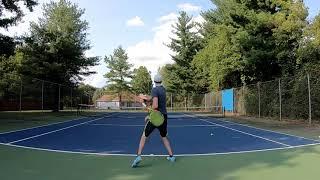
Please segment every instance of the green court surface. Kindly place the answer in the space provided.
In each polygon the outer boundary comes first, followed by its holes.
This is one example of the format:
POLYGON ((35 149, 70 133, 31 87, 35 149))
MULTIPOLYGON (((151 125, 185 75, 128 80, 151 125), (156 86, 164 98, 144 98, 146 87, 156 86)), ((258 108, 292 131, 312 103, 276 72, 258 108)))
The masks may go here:
MULTIPOLYGON (((292 149, 236 154, 204 156, 177 157, 176 163, 170 163, 163 157, 144 157, 143 161, 139 167, 134 169, 130 167, 133 157, 115 156, 103 156, 65 153, 51 152, 19 148, 0 145, 0 180, 57 180, 59 179, 68 180, 157 180, 172 179, 176 180, 180 179, 191 180, 263 180, 318 180, 320 177, 319 165, 320 159, 320 146, 311 146, 292 149)), ((1 131, 5 131, 24 128, 68 120, 71 118, 80 118, 70 114, 55 114, 47 113, 45 118, 32 118, 35 114, 28 114, 29 118, 34 119, 34 121, 14 121, 18 118, 1 118, 1 131)), ((316 127, 294 128, 295 127, 285 128, 281 125, 267 126, 264 122, 257 123, 256 121, 255 126, 281 131, 313 138, 319 133, 319 128, 316 127)), ((250 121, 241 121, 242 123, 251 124, 250 121)))
POLYGON ((78 180, 146 180, 181 179, 192 180, 196 179, 217 180, 253 180, 257 179, 264 180, 282 180, 284 179, 297 180, 305 179, 310 180, 317 180, 320 176, 319 166, 320 158, 320 146, 307 147, 289 150, 284 150, 265 152, 227 155, 192 157, 178 157, 176 164, 171 164, 163 158, 155 157, 146 157, 140 167, 135 169, 130 168, 131 157, 100 156, 80 155, 39 151, 0 146, 1 162, 0 167, 1 171, 0 180, 55 180, 59 179, 78 180))

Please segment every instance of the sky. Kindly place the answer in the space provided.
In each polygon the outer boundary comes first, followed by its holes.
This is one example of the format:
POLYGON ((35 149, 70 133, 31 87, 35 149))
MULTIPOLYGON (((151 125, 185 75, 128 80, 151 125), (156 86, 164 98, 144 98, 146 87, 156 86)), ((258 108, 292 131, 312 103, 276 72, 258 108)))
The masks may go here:
MULTIPOLYGON (((173 37, 172 30, 172 26, 177 20, 179 11, 183 10, 193 16, 194 21, 202 23, 203 19, 199 13, 215 7, 210 0, 117 0, 106 0, 102 1, 94 0, 69 0, 77 4, 81 8, 86 10, 83 19, 89 22, 88 38, 92 46, 91 50, 85 52, 89 56, 101 56, 100 65, 90 68, 98 73, 87 77, 84 82, 91 85, 99 88, 106 85, 106 79, 102 76, 108 72, 103 58, 112 54, 114 49, 121 45, 127 51, 129 59, 129 63, 133 65, 132 68, 136 68, 140 66, 146 66, 154 77, 159 67, 172 62, 170 54, 173 54, 166 45, 170 42, 170 37, 173 37)), ((42 5, 51 1, 49 0, 38 0, 39 4, 32 12, 26 12, 22 22, 17 26, 8 28, 8 30, 0 29, 0 32, 12 36, 17 35, 21 35, 28 32, 30 22, 35 21, 42 16, 42 5)), ((309 19, 311 19, 320 12, 320 3, 315 0, 305 0, 305 4, 309 9, 309 19)))

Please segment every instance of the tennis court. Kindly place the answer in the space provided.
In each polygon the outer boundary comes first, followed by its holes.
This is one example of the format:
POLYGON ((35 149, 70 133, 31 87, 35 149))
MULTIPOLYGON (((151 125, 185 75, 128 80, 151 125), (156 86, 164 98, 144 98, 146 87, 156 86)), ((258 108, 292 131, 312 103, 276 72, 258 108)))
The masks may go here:
MULTIPOLYGON (((141 112, 113 112, 100 117, 87 117, 60 123, 16 131, 1 133, 0 136, 1 144, 5 145, 51 151, 87 154, 110 155, 135 156, 138 142, 144 127, 144 120, 145 113, 141 112)), ((226 121, 222 119, 203 116, 199 117, 195 115, 186 113, 171 113, 169 116, 169 136, 172 142, 174 151, 177 156, 192 156, 216 154, 224 154, 284 149, 319 144, 319 141, 257 128, 226 121)), ((154 132, 151 137, 144 152, 145 155, 165 156, 166 152, 160 140, 158 132, 154 132)))

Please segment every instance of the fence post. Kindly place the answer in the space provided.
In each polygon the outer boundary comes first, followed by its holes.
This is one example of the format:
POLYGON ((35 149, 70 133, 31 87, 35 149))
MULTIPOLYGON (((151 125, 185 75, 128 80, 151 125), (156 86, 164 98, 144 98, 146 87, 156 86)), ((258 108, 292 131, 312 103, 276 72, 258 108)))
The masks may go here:
POLYGON ((245 105, 245 85, 243 85, 242 88, 242 102, 243 112, 245 116, 247 115, 245 105))
POLYGON ((204 101, 205 104, 205 112, 207 109, 207 93, 205 93, 205 98, 204 96, 205 102, 204 101))
POLYGON ((58 106, 58 111, 60 111, 60 107, 61 93, 61 85, 59 83, 59 93, 58 106))
MULTIPOLYGON (((134 95, 135 96, 134 99, 134 108, 137 112, 138 107, 137 109, 138 104, 137 99, 138 96, 136 92, 134 95)), ((89 105, 90 103, 90 94, 89 96, 89 105)))
POLYGON ((44 108, 44 81, 42 81, 42 94, 41 99, 42 107, 42 111, 44 108))
POLYGON ((282 101, 281 86, 281 80, 280 77, 278 83, 279 81, 279 106, 280 104, 279 109, 279 117, 281 122, 282 118, 282 101))
POLYGON ((215 98, 215 106, 218 106, 218 98, 217 100, 219 92, 220 91, 216 91, 215 98))
POLYGON ((70 89, 71 94, 70 92, 71 96, 71 111, 73 111, 73 100, 72 87, 70 89))
POLYGON ((308 84, 308 90, 309 104, 309 125, 313 124, 312 123, 312 109, 311 98, 311 94, 310 79, 310 75, 308 72, 307 76, 308 84))
POLYGON ((22 83, 23 85, 22 81, 22 77, 20 75, 20 87, 19 100, 19 111, 22 111, 22 90, 23 86, 22 83))
POLYGON ((261 102, 260 89, 260 82, 258 82, 258 99, 259 113, 258 111, 259 115, 259 118, 261 118, 261 102))
POLYGON ((212 102, 212 101, 214 94, 214 92, 210 92, 210 97, 209 95, 210 101, 209 100, 210 106, 211 109, 213 105, 212 102))
POLYGON ((187 111, 187 105, 188 101, 187 103, 188 99, 188 93, 186 98, 185 96, 185 111, 187 111))
POLYGON ((171 92, 170 97, 170 101, 171 107, 171 111, 173 111, 173 97, 171 92))

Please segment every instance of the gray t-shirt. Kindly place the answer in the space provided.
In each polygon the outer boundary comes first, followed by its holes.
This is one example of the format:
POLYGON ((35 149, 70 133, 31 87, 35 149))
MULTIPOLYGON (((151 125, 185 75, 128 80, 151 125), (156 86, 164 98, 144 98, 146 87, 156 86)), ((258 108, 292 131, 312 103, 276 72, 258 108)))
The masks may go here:
POLYGON ((158 107, 159 111, 163 114, 167 114, 166 105, 166 89, 162 86, 157 86, 153 88, 151 94, 152 98, 154 97, 158 97, 158 107))

